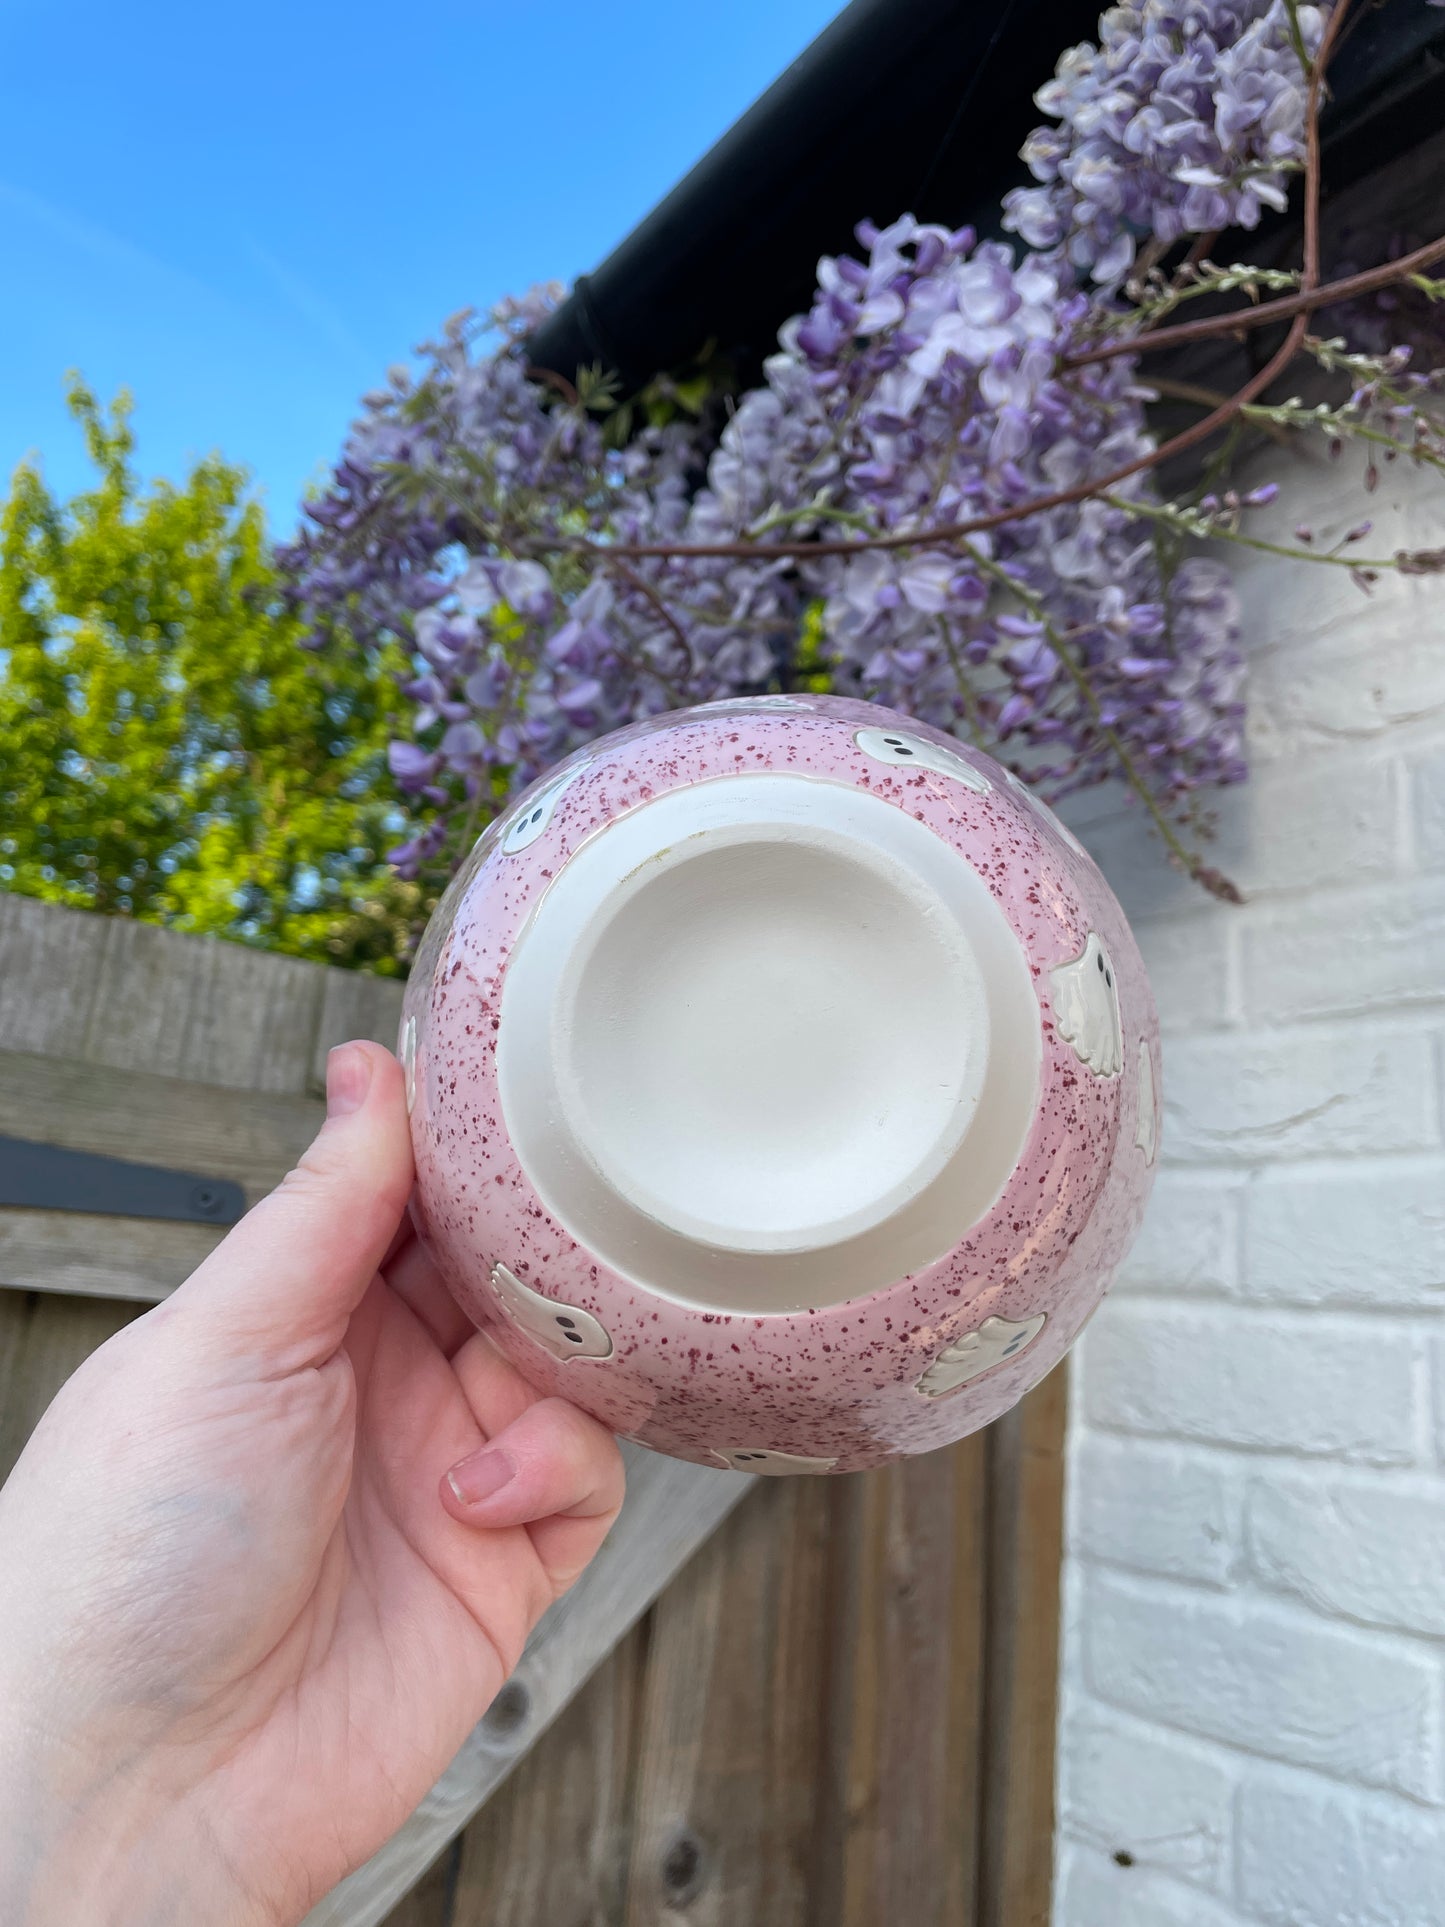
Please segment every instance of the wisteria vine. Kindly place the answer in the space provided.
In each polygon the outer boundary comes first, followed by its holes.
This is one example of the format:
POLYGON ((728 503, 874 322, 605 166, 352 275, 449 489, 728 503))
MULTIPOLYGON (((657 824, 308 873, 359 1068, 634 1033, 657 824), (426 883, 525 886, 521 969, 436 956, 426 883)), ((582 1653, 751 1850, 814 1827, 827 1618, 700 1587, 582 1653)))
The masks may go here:
MULTIPOLYGON (((530 367, 525 344, 560 289, 505 304, 481 331, 464 315, 366 402, 326 494, 306 506, 309 525, 282 557, 319 636, 341 629, 363 647, 398 637, 413 654, 411 732, 389 754, 416 827, 392 859, 405 874, 446 873, 508 794, 602 731, 682 705, 739 694, 822 687, 883 702, 992 749, 1051 798, 1117 776, 1142 798, 1177 861, 1219 895, 1233 890, 1197 851, 1199 793, 1245 776, 1240 611, 1227 569, 1201 542, 1252 541, 1247 514, 1275 491, 1231 492, 1224 462, 1250 425, 1365 444, 1370 464, 1402 454, 1445 468, 1445 449, 1425 402, 1442 377, 1409 369, 1410 350, 1377 327, 1361 341, 1308 330, 1312 311, 1348 320, 1350 303, 1392 288, 1427 306, 1443 290, 1425 274, 1445 242, 1320 281, 1318 117, 1324 70, 1347 10, 1269 0, 1127 0, 1102 18, 1099 44, 1072 49, 1037 99, 1052 121, 1023 150, 1039 185, 1007 196, 1004 220, 1028 251, 911 218, 858 226, 859 254, 820 261, 813 307, 784 325, 761 386, 735 400, 719 426, 705 407, 620 437, 609 383, 594 370, 569 378, 530 367), (1162 445, 1151 431, 1140 353, 1272 320, 1288 323, 1284 343, 1247 385, 1162 445), (1300 271, 1212 264, 1217 233, 1285 207, 1291 175, 1303 176, 1305 245, 1300 271), (1301 351, 1349 387, 1345 400, 1273 402, 1268 388, 1301 351), (1230 429, 1187 494, 1164 501, 1153 479, 1159 461, 1230 429), (1244 295, 1250 303, 1198 322, 1171 319, 1196 297, 1244 295)), ((1289 553, 1350 567, 1365 587, 1382 566, 1438 571, 1445 555, 1358 559, 1367 523, 1327 552, 1303 529, 1289 553)))

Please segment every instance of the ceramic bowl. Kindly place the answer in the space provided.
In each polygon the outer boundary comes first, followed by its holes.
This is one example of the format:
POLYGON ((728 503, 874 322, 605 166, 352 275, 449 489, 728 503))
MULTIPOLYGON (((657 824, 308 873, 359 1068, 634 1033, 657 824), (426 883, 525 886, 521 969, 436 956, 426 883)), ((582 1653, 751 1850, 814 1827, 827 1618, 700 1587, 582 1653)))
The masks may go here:
POLYGON ((537 1389, 567 1397, 619 1433, 688 1460, 761 1472, 847 1472, 943 1445, 999 1416, 1059 1361, 1095 1307, 1137 1227, 1154 1173, 1159 1075, 1156 1014, 1138 950, 1113 894, 1075 837, 999 764, 902 715, 836 698, 758 697, 670 714, 592 744, 520 798, 484 834, 431 921, 408 986, 401 1037, 417 1166, 416 1222, 454 1296, 537 1389))

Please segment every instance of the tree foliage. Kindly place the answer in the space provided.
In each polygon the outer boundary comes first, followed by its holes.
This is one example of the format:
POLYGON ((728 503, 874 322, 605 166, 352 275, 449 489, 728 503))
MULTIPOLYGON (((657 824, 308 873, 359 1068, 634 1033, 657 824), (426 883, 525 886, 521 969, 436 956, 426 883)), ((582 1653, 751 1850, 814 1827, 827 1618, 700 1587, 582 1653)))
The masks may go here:
POLYGON ((396 972, 426 905, 416 887, 400 882, 383 859, 406 825, 385 777, 385 751, 400 659, 304 648, 269 558, 261 507, 248 493, 246 472, 213 455, 196 463, 182 485, 137 480, 128 396, 106 411, 77 378, 68 398, 95 471, 95 485, 62 504, 31 461, 19 466, 0 514, 0 885, 29 895, 227 937, 302 956, 396 972))

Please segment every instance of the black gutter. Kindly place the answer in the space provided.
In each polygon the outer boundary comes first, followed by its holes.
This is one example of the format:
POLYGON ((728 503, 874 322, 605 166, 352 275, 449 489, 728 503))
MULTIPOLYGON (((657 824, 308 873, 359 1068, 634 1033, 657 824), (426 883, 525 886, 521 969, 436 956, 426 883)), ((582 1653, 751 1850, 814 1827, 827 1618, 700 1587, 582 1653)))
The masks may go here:
POLYGON ((658 372, 686 364, 710 340, 718 343, 745 382, 754 380, 784 318, 810 305, 818 256, 856 248, 852 228, 865 215, 884 223, 905 210, 955 226, 972 206, 1020 176, 1017 149, 1038 117, 1031 98, 1062 48, 1095 31, 1099 0, 854 0, 593 273, 579 278, 569 298, 532 338, 533 361, 571 377, 579 366, 598 364, 618 374, 629 392, 658 372))
MULTIPOLYGON (((594 363, 619 375, 625 392, 633 392, 660 371, 682 368, 712 341, 745 385, 755 380, 782 321, 810 304, 818 256, 854 249, 853 226, 865 214, 882 223, 905 211, 953 226, 971 218, 982 232, 998 233, 998 203, 1008 187, 1026 178, 1017 150, 1039 116, 1032 99, 1064 48, 1096 34, 1097 0, 855 0, 592 274, 583 277, 530 343, 533 362, 569 377, 594 363)), ((1343 186, 1445 125, 1445 13, 1418 0, 1391 0, 1359 12, 1337 57, 1323 130, 1327 185, 1343 186)))

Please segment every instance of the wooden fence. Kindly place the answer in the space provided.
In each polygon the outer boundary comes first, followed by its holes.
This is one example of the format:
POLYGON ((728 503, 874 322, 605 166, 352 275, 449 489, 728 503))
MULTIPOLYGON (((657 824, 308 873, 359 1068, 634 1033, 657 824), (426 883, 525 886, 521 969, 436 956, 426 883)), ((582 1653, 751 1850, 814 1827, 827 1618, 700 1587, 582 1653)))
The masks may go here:
MULTIPOLYGON (((1006 1420, 950 1450, 875 1474, 756 1483, 629 1449, 629 1502, 602 1555, 535 1634, 516 1676, 418 1813, 378 1855, 314 1911, 311 1927, 780 1927, 1044 1927, 1049 1915, 1064 1378, 1058 1371, 1006 1420)), ((274 1184, 316 1128, 326 1049, 350 1035, 393 1041, 400 993, 395 984, 0 895, 0 1133, 239 1181, 252 1199, 274 1184)), ((177 1284, 222 1234, 206 1225, 0 1207, 0 1478, 59 1385, 93 1348, 177 1284)))

